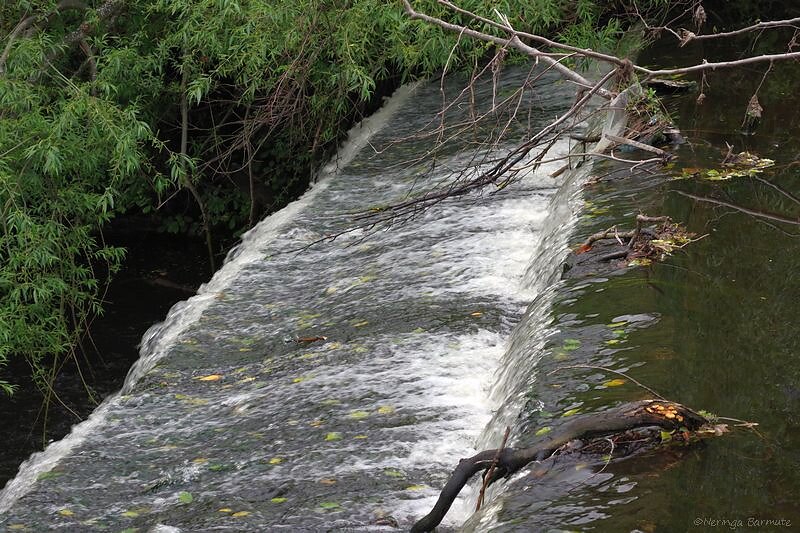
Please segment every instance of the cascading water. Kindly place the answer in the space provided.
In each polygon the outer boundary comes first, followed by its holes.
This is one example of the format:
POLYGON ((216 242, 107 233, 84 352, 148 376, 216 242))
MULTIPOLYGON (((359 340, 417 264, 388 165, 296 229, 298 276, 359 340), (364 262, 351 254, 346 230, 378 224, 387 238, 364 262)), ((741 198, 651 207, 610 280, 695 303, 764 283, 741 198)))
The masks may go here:
MULTIPOLYGON (((330 242, 304 247, 349 226, 352 213, 400 200, 410 189, 436 183, 469 160, 474 150, 465 141, 453 140, 433 172, 427 164, 414 162, 432 142, 416 135, 434 120, 443 100, 438 85, 427 85, 393 98, 381 113, 355 133, 336 164, 304 198, 258 225, 199 295, 175 307, 164 324, 145 335, 141 359, 131 371, 121 394, 109 399, 68 437, 32 457, 0 495, 0 525, 31 530, 96 531, 159 527, 164 530, 291 531, 406 526, 429 510, 458 458, 472 453, 482 429, 514 388, 502 375, 520 373, 504 357, 510 333, 534 298, 544 306, 572 216, 568 203, 575 190, 574 181, 558 193, 546 167, 488 200, 469 196, 451 199, 401 225, 374 233, 347 232, 330 242), (502 379, 490 399, 489 391, 499 367, 502 379), (526 269, 530 271, 538 283, 524 282, 526 269)), ((567 89, 548 81, 530 87, 523 103, 544 121, 568 106, 567 89)), ((477 87, 475 101, 491 102, 493 95, 525 83, 524 73, 511 73, 497 86, 477 87)), ((467 493, 445 522, 457 525, 468 516, 467 493)), ((538 307, 528 308, 524 335, 537 336, 532 326, 538 307)), ((512 417, 514 409, 505 407, 497 417, 512 417)))

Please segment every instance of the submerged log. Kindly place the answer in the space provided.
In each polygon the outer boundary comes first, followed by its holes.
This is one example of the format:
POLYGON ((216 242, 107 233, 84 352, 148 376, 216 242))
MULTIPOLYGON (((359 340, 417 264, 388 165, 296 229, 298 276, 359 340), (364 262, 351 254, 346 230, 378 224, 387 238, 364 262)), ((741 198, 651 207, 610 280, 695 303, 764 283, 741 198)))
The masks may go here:
POLYGON ((642 400, 621 405, 604 412, 577 416, 534 445, 526 448, 507 448, 487 450, 460 461, 440 494, 439 498, 430 513, 415 523, 411 529, 412 533, 432 532, 440 523, 463 487, 473 475, 482 470, 488 470, 494 463, 495 467, 488 484, 517 472, 531 462, 542 460, 557 454, 564 445, 572 441, 620 433, 638 428, 654 426, 669 431, 684 428, 693 432, 709 422, 705 417, 680 404, 662 400, 642 400))

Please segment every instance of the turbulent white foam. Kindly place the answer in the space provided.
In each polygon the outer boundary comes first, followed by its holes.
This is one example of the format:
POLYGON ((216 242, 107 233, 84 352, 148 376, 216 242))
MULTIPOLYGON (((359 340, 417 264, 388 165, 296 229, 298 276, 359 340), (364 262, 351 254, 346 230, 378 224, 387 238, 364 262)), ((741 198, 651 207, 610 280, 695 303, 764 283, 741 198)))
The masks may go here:
MULTIPOLYGON (((209 282, 200 287, 197 295, 172 307, 164 323, 150 328, 143 338, 140 358, 131 369, 119 394, 124 394, 163 357, 187 327, 197 321, 219 292, 223 291, 245 266, 262 258, 261 248, 278 236, 282 227, 294 218, 328 185, 329 180, 361 150, 368 144, 371 136, 381 129, 409 96, 415 91, 417 84, 409 84, 399 89, 378 112, 363 121, 349 132, 347 141, 334 158, 320 170, 315 184, 301 198, 266 218, 245 234, 240 245, 230 253, 225 263, 209 282)), ((120 398, 118 393, 106 399, 92 414, 88 419, 76 425, 66 437, 49 445, 45 450, 34 454, 22 464, 16 477, 9 481, 0 493, 0 513, 4 513, 31 488, 40 473, 48 471, 104 423, 110 406, 120 398)))

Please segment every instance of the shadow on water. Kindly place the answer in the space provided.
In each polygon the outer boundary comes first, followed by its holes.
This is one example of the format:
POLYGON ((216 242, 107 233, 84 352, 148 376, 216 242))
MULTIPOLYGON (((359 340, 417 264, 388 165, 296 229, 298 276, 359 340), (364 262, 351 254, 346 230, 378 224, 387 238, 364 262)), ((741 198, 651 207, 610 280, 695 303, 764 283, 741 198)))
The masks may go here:
POLYGON ((145 331, 153 324, 161 320, 172 305, 191 296, 199 285, 208 278, 204 245, 200 240, 152 233, 134 233, 127 231, 111 236, 117 245, 126 247, 128 252, 124 268, 116 277, 104 299, 105 313, 92 322, 90 337, 84 340, 85 355, 79 355, 80 372, 72 359, 65 361, 54 388, 59 398, 51 403, 45 420, 42 394, 28 377, 30 369, 23 361, 13 361, 5 374, 21 387, 11 398, 0 397, 0 425, 4 428, 0 459, 0 488, 14 476, 20 463, 32 453, 41 450, 44 442, 59 439, 69 432, 72 425, 87 417, 100 400, 118 390, 132 364, 139 356, 138 346, 145 331))

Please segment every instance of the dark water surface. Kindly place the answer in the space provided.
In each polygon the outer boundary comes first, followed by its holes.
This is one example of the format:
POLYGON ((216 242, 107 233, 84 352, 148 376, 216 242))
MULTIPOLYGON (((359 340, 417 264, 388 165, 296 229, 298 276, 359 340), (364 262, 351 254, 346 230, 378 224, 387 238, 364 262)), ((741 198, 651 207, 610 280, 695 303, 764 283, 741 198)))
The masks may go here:
MULTIPOLYGON (((800 226, 681 196, 681 191, 800 222, 800 120, 796 84, 800 71, 796 65, 776 65, 759 95, 765 114, 755 136, 739 133, 747 103, 767 66, 710 76, 704 105, 696 105, 697 93, 671 98, 667 103, 689 143, 678 148, 675 163, 664 172, 628 174, 602 162, 591 171, 601 182, 584 187, 586 203, 574 243, 615 224, 629 228, 636 213, 671 216, 703 238, 659 264, 615 274, 566 280, 557 289, 544 353, 523 322, 515 337, 517 368, 525 368, 525 359, 537 361, 528 380, 516 379, 520 416, 512 427, 521 442, 529 441, 538 428, 558 425, 560 415, 573 408, 586 412, 649 395, 629 382, 617 388, 603 385, 617 376, 594 370, 564 370, 548 376, 554 368, 574 364, 600 365, 623 371, 669 398, 697 409, 758 423, 757 432, 737 427, 731 434, 688 448, 675 448, 604 465, 604 460, 565 461, 545 470, 532 468, 515 478, 493 504, 467 524, 474 531, 795 531, 800 529, 800 349, 797 323, 800 315, 800 226), (673 180, 687 168, 718 168, 729 143, 735 152, 746 150, 776 161, 776 165, 757 176, 714 182, 697 179, 673 180)), ((676 62, 718 57, 727 49, 696 49, 676 62)), ((652 52, 661 64, 670 63, 669 47, 652 52)), ((489 429, 496 445, 502 422, 489 429)))

